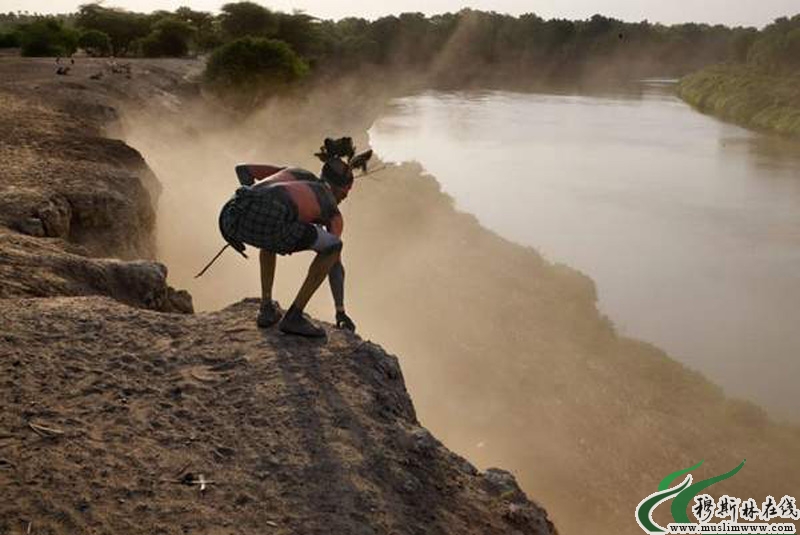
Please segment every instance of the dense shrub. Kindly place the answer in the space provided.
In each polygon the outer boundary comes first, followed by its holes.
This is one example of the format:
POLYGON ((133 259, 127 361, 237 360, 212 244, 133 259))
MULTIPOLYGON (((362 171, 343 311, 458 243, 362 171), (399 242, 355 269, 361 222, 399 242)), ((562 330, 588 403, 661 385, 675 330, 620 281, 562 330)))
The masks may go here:
POLYGON ((45 19, 20 26, 20 42, 23 56, 37 56, 41 57, 70 55, 76 50, 78 39, 77 33, 73 30, 65 27, 60 21, 53 19, 45 19))
POLYGON ((215 89, 241 91, 246 93, 269 92, 288 85, 300 79, 308 73, 308 66, 292 49, 287 43, 273 39, 247 37, 230 42, 215 50, 209 59, 206 69, 206 79, 215 89))
POLYGON ((111 40, 107 34, 98 30, 89 30, 81 34, 78 40, 78 46, 92 56, 106 56, 110 54, 112 48, 111 45, 111 40))
POLYGON ((15 48, 20 46, 20 37, 18 32, 14 31, 8 32, 0 33, 0 48, 15 48))
POLYGON ((713 114, 744 126, 791 136, 800 137, 800 73, 792 75, 781 74, 777 75, 764 73, 744 65, 721 65, 707 68, 682 79, 679 88, 679 95, 689 103, 702 111, 713 114))

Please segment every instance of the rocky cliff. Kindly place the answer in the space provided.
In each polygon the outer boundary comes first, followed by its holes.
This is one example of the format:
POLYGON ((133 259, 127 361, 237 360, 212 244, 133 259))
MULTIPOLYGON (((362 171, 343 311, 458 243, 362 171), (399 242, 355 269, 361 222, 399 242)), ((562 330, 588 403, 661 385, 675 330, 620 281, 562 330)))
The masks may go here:
POLYGON ((124 143, 106 138, 118 101, 130 106, 191 89, 184 78, 190 68, 176 62, 134 63, 131 78, 98 61, 81 61, 67 77, 56 77, 51 62, 2 58, 0 62, 0 151, 4 164, 0 172, 0 366, 0 489, 0 533, 466 533, 556 533, 544 510, 527 499, 508 472, 492 469, 482 473, 439 443, 418 422, 396 359, 371 343, 330 328, 326 342, 299 340, 254 327, 255 301, 244 301, 218 312, 191 314, 191 297, 166 285, 166 268, 154 261, 153 225, 158 183, 140 155, 124 143))

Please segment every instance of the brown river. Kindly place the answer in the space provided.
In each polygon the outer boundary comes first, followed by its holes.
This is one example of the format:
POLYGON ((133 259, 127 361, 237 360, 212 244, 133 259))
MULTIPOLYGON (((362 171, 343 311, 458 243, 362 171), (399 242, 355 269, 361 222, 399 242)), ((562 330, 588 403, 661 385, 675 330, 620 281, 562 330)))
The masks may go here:
POLYGON ((596 281, 600 309, 609 316, 621 333, 650 342, 722 386, 731 395, 756 401, 776 417, 800 421, 800 232, 800 144, 752 132, 697 113, 674 96, 669 83, 650 82, 626 91, 598 95, 526 94, 503 92, 455 93, 432 92, 394 101, 388 112, 369 130, 371 144, 386 161, 418 161, 455 200, 456 208, 474 214, 484 226, 517 243, 533 247, 550 260, 577 268, 596 281))

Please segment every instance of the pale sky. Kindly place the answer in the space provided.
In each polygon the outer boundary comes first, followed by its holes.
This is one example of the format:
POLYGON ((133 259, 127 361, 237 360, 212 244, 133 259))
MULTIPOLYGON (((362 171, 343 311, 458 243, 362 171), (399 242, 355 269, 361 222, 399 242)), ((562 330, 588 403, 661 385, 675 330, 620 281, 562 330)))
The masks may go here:
MULTIPOLYGON (((506 0, 398 0, 387 2, 376 0, 351 0, 344 2, 325 0, 256 0, 261 4, 273 9, 284 11, 300 9, 319 17, 336 19, 352 15, 373 19, 382 15, 413 11, 432 14, 458 10, 464 7, 514 14, 533 12, 545 18, 556 17, 574 19, 583 19, 597 13, 630 21, 648 20, 652 22, 672 23, 689 21, 737 25, 762 26, 781 16, 790 16, 800 13, 800 2, 796 0, 506 0)), ((183 5, 206 11, 216 11, 228 0, 105 0, 104 5, 146 12, 161 9, 172 10, 183 5)), ((0 0, 0 12, 23 10, 46 13, 70 12, 89 0, 0 0)))

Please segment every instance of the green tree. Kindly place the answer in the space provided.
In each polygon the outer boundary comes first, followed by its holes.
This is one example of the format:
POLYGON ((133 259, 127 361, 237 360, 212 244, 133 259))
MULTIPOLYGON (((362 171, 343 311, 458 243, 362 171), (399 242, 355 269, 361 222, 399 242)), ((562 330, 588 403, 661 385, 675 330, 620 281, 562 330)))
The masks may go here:
POLYGON ((758 37, 759 33, 755 28, 746 28, 739 31, 732 40, 733 56, 734 61, 742 63, 746 61, 748 52, 755 41, 758 37))
POLYGON ((188 23, 195 29, 194 42, 198 50, 203 51, 211 50, 223 44, 222 34, 219 22, 212 14, 205 12, 192 10, 190 7, 180 7, 175 12, 175 18, 188 23))
POLYGON ((229 3, 221 6, 220 23, 223 33, 227 39, 236 39, 248 36, 259 37, 272 37, 276 35, 279 27, 279 20, 277 15, 268 9, 258 4, 245 1, 246 2, 229 3))
POLYGON ((182 57, 187 55, 189 50, 191 40, 195 33, 193 26, 187 22, 170 17, 160 19, 154 24, 152 32, 140 42, 142 54, 147 57, 182 57))
POLYGON ((784 45, 784 51, 783 63, 788 69, 797 71, 800 70, 800 23, 798 27, 788 32, 785 38, 784 45))
POLYGON ((342 19, 328 27, 328 33, 331 44, 329 51, 328 63, 333 67, 340 66, 347 68, 357 68, 366 63, 376 63, 379 55, 378 44, 369 36, 370 22, 362 18, 349 17, 342 19))
POLYGON ((398 17, 392 15, 379 18, 369 25, 368 34, 369 39, 375 43, 377 55, 375 59, 377 63, 384 64, 389 64, 392 58, 393 58, 399 32, 399 21, 398 17))
POLYGON ((301 12, 296 12, 291 14, 281 13, 277 14, 278 25, 275 37, 289 44, 291 48, 305 58, 313 58, 319 55, 322 50, 323 37, 319 29, 319 26, 316 18, 301 12))
POLYGON ((20 26, 20 35, 21 51, 23 56, 36 56, 41 57, 71 55, 76 50, 78 38, 75 31, 65 27, 61 21, 48 18, 20 26))
POLYGON ((783 17, 777 19, 765 28, 754 41, 748 52, 747 61, 757 68, 771 72, 779 72, 794 71, 800 68, 800 14, 791 18, 783 17))
POLYGON ((76 18, 76 25, 83 30, 97 30, 109 35, 114 55, 122 56, 127 54, 133 42, 148 35, 151 30, 151 22, 147 15, 129 12, 121 9, 106 8, 97 3, 81 5, 76 18))
POLYGON ((78 40, 78 46, 83 49, 89 54, 93 56, 106 56, 110 54, 111 50, 111 41, 108 35, 98 30, 89 30, 82 33, 78 40))

